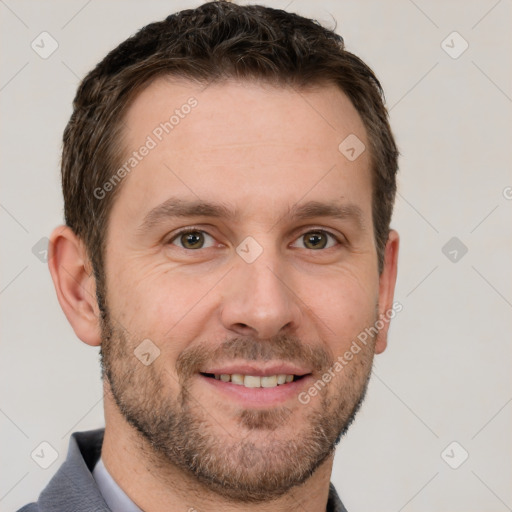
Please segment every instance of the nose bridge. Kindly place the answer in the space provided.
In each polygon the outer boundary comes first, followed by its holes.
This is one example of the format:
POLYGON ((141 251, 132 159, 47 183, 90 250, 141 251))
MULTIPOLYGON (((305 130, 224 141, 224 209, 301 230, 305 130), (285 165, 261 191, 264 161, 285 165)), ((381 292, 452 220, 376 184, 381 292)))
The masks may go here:
POLYGON ((288 295, 283 280, 284 277, 281 266, 274 258, 265 258, 262 256, 260 260, 248 265, 241 265, 240 274, 246 274, 248 284, 251 289, 251 295, 254 296, 255 304, 269 304, 270 302, 283 303, 288 303, 288 295))
POLYGON ((224 298, 222 319, 226 328, 241 334, 267 338, 278 334, 285 329, 290 330, 296 328, 300 311, 295 297, 286 281, 287 276, 286 267, 282 262, 278 251, 270 247, 256 246, 250 239, 245 245, 243 241, 237 250, 238 256, 234 271, 230 273, 231 283, 228 294, 224 298), (252 251, 251 258, 246 257, 252 251), (255 251, 260 252, 257 256, 255 251))

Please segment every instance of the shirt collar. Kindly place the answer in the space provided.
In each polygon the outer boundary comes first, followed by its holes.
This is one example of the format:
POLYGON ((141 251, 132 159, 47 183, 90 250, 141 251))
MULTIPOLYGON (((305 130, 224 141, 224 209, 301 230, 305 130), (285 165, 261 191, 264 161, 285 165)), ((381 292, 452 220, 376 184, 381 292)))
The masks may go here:
MULTIPOLYGON (((104 465, 102 458, 100 457, 92 473, 100 491, 105 501, 112 512, 143 512, 126 494, 114 480, 104 465)), ((330 482, 328 504, 327 502, 326 512, 347 512, 336 491, 332 483, 330 482)))
POLYGON ((92 473, 98 487, 105 501, 112 512, 143 512, 125 493, 112 477, 104 465, 102 458, 100 457, 92 473))

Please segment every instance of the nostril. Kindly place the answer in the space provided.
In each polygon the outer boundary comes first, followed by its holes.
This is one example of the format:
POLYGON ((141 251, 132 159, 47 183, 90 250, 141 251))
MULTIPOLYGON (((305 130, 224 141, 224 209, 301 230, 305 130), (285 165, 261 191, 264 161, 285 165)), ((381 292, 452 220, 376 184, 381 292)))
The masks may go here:
POLYGON ((240 334, 247 335, 254 335, 255 333, 254 329, 249 326, 249 325, 242 323, 236 323, 231 326, 231 330, 235 331, 240 334))

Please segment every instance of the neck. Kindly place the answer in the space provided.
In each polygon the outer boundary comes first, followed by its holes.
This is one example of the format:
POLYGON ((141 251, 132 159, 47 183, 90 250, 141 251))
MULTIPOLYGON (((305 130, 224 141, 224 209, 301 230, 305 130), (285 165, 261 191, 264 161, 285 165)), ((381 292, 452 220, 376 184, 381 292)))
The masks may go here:
POLYGON ((146 512, 161 512, 170 510, 197 511, 211 511, 222 510, 226 512, 244 511, 249 512, 257 512, 270 511, 275 512, 294 511, 302 509, 314 512, 325 512, 328 499, 329 485, 332 468, 333 456, 326 459, 306 482, 291 489, 281 497, 262 503, 234 502, 226 499, 207 488, 191 475, 182 471, 171 463, 157 459, 151 447, 135 429, 125 421, 107 389, 105 389, 105 414, 106 424, 102 452, 102 457, 106 468, 117 483, 136 505, 146 512))

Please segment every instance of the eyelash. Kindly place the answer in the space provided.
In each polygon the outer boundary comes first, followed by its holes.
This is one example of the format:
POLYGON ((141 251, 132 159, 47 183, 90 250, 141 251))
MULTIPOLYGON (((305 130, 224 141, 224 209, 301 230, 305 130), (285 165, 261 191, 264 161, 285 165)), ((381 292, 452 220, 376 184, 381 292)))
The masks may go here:
MULTIPOLYGON (((194 233, 199 232, 204 233, 214 238, 214 237, 204 230, 199 228, 187 227, 177 232, 168 240, 167 244, 170 244, 182 235, 190 233, 194 233)), ((299 235, 295 240, 297 240, 301 237, 309 233, 321 233, 329 236, 335 240, 339 244, 343 243, 336 235, 324 229, 317 229, 313 228, 306 231, 299 235)), ((177 246, 180 248, 187 251, 192 252, 198 251, 201 249, 188 249, 177 246)), ((314 249, 305 249, 307 250, 314 251, 314 249)))

